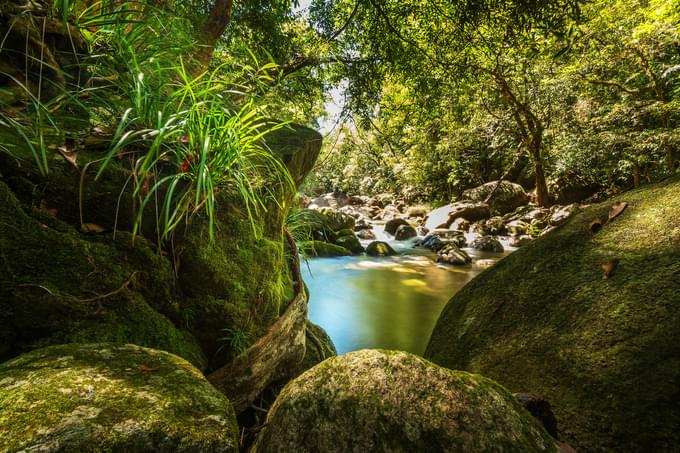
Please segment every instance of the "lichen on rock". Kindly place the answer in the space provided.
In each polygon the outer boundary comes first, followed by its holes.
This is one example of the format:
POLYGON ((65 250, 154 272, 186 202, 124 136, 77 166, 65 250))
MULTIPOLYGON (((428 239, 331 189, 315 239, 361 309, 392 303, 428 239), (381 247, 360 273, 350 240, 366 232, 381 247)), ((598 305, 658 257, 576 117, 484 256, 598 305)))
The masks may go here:
POLYGON ((532 416, 522 408, 503 387, 481 376, 444 369, 416 356, 403 352, 364 350, 326 360, 289 383, 283 390, 270 410, 267 422, 252 451, 256 453, 295 452, 301 453, 322 451, 326 453, 371 452, 465 452, 520 451, 524 452, 557 451, 555 443, 532 416))
POLYGON ((0 365, 0 451, 143 452, 147 451, 186 452, 238 452, 238 429, 234 412, 228 399, 215 390, 191 364, 174 355, 133 345, 101 344, 67 344, 35 350, 0 365))

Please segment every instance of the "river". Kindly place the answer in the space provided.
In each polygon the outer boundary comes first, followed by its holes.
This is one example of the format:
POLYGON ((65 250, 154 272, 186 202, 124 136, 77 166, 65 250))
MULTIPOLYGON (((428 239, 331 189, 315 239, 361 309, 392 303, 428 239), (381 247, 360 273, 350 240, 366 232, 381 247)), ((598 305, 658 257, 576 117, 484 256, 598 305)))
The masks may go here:
MULTIPOLYGON (((502 254, 481 252, 468 248, 463 249, 474 259, 472 264, 458 267, 437 264, 433 259, 437 256, 428 250, 413 247, 414 240, 399 242, 390 240, 378 225, 373 229, 379 240, 387 240, 400 255, 391 257, 375 257, 361 256, 330 258, 312 258, 302 263, 303 276, 310 292, 309 319, 322 327, 328 332, 340 354, 364 348, 378 348, 402 350, 422 355, 439 314, 448 300, 471 279, 485 269, 486 263, 477 260, 500 259, 511 251, 505 242, 506 252, 502 254)), ((362 241, 364 246, 371 241, 362 241)))

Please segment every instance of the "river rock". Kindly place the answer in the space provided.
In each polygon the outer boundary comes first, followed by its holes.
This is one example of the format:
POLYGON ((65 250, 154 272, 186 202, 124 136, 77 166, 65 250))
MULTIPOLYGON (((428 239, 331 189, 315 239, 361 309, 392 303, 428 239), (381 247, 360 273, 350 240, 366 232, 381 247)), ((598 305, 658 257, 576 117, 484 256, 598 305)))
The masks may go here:
POLYGON ((191 451, 238 452, 238 427, 233 409, 228 399, 209 384, 200 371, 184 360, 165 352, 136 346, 101 343, 58 345, 32 351, 0 365, 0 451, 82 452, 89 451, 133 452, 154 451, 191 451))
POLYGON ((526 234, 529 225, 525 222, 520 220, 514 220, 506 224, 506 230, 514 235, 522 235, 526 234))
POLYGON ((300 376, 285 387, 270 410, 265 424, 254 445, 253 453, 308 453, 387 452, 396 453, 429 452, 486 452, 491 451, 558 452, 556 445, 540 424, 526 412, 504 388, 484 377, 438 367, 419 357, 403 352, 363 350, 328 359, 300 376))
POLYGON ((324 228, 333 231, 339 231, 345 229, 353 229, 356 221, 352 215, 335 209, 327 208, 317 210, 321 215, 320 219, 323 223, 324 228))
POLYGON ((452 230, 463 232, 465 232, 469 231, 470 227, 470 221, 467 220, 463 218, 458 218, 450 225, 449 229, 452 230))
POLYGON ((510 237, 509 245, 512 247, 521 247, 527 244, 533 240, 533 238, 529 235, 514 235, 510 237))
POLYGON ((500 216, 495 216, 485 221, 485 225, 488 231, 493 235, 500 235, 505 234, 507 230, 505 224, 504 219, 500 216))
POLYGON ((464 191, 462 197, 477 202, 487 202, 491 210, 502 215, 513 211, 519 207, 529 202, 529 197, 521 185, 503 180, 499 186, 497 181, 493 181, 469 190, 464 191), (487 201, 487 199, 492 192, 491 198, 487 201))
POLYGON ((493 252, 500 253, 504 251, 504 247, 497 239, 492 236, 482 236, 475 239, 471 242, 470 247, 480 251, 493 252))
POLYGON ((388 243, 380 241, 374 241, 369 244, 366 248, 366 254, 370 256, 389 256, 396 255, 395 251, 388 243))
POLYGON ((406 213, 407 217, 419 217, 421 218, 426 216, 429 210, 426 206, 412 206, 407 209, 406 213))
POLYGON ((348 256, 352 255, 351 250, 341 246, 321 241, 304 241, 299 244, 300 251, 305 255, 311 257, 329 257, 348 256))
POLYGON ((364 249, 359 240, 352 231, 351 235, 344 235, 339 237, 335 240, 335 244, 344 248, 351 251, 355 255, 363 253, 364 249))
POLYGON ((464 201, 454 203, 435 209, 428 214, 425 221, 425 225, 428 229, 432 230, 440 228, 449 228, 456 219, 462 218, 469 221, 476 221, 486 219, 490 217, 489 206, 482 202, 477 202, 464 201))
POLYGON ((391 220, 387 221, 384 227, 384 231, 392 235, 395 235, 398 228, 403 225, 410 225, 407 221, 402 218, 396 218, 391 220))
POLYGON ((368 230, 372 229, 372 225, 371 224, 365 217, 362 217, 357 220, 356 220, 354 228, 355 231, 368 230))
POLYGON ((395 239, 399 241, 407 240, 417 236, 417 231, 410 225, 400 225, 396 231, 395 235, 395 239))
POLYGON ((462 265, 469 264, 472 260, 470 256, 466 252, 462 250, 453 243, 449 243, 444 246, 438 253, 437 262, 455 265, 462 265))
POLYGON ((356 234, 360 239, 369 240, 375 239, 376 237, 375 233, 370 229, 360 229, 356 234))
POLYGON ((350 203, 350 199, 344 192, 340 191, 335 192, 327 193, 316 198, 308 205, 308 208, 327 208, 338 209, 349 204, 350 203))

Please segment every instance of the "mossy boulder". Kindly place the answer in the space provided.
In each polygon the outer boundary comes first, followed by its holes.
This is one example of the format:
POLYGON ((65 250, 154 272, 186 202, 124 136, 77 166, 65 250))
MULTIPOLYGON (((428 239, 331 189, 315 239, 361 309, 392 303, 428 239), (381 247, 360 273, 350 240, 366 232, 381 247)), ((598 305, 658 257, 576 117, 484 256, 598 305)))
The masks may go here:
POLYGON ((444 369, 416 356, 403 352, 364 350, 326 360, 289 383, 283 390, 270 410, 264 429, 259 435, 253 453, 306 452, 344 453, 349 452, 465 452, 520 451, 524 452, 557 451, 555 443, 532 416, 522 408, 503 387, 481 376, 444 369))
POLYGON ((580 451, 676 451, 680 449, 680 432, 677 427, 680 416, 680 225, 680 180, 676 178, 660 184, 621 194, 617 199, 629 203, 625 211, 593 235, 586 226, 595 218, 606 219, 614 201, 594 205, 579 213, 562 226, 530 243, 475 278, 452 298, 443 311, 432 334, 425 356, 439 365, 485 374, 515 392, 537 392, 551 402, 564 439, 580 451), (603 270, 603 263, 619 263, 606 279, 603 270))
POLYGON ((238 429, 233 408, 228 400, 211 386, 197 369, 178 357, 165 352, 134 346, 136 345, 96 344, 70 344, 38 349, 0 365, 0 451, 146 452, 150 451, 171 452, 238 452, 238 429))
POLYGON ((503 180, 499 183, 498 181, 493 181, 471 189, 464 191, 462 195, 462 199, 488 203, 491 211, 502 215, 513 211, 529 202, 529 197, 522 186, 518 184, 503 180))
POLYGON ((306 333, 306 344, 305 355, 301 367, 301 371, 306 371, 319 363, 331 357, 337 356, 337 351, 332 340, 326 331, 321 327, 307 320, 306 333))
POLYGON ((37 347, 70 342, 133 342, 140 345, 166 350, 183 357, 201 368, 205 363, 203 352, 194 338, 180 327, 181 308, 176 299, 174 276, 170 263, 143 240, 139 238, 134 245, 129 234, 119 233, 115 240, 109 235, 85 235, 43 211, 23 206, 5 184, 0 180, 0 335, 0 360, 5 360, 37 347))
POLYGON ((372 241, 366 248, 366 254, 370 256, 389 256, 396 255, 396 251, 387 243, 382 241, 372 241))
POLYGON ((356 255, 360 254, 364 252, 364 248, 361 244, 357 236, 352 232, 351 235, 346 235, 338 237, 335 241, 335 244, 349 250, 356 255))
POLYGON ((299 244, 299 248, 302 253, 309 257, 328 257, 349 256, 353 255, 351 251, 339 245, 318 241, 306 241, 299 244))

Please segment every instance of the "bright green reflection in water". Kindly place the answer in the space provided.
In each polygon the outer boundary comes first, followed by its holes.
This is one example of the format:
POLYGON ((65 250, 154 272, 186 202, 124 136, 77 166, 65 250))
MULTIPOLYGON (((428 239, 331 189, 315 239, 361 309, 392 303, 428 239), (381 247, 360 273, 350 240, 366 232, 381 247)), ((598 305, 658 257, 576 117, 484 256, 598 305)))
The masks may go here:
MULTIPOLYGON (((418 253, 387 258, 353 257, 309 259, 307 267, 303 264, 303 274, 310 291, 309 318, 326 329, 340 353, 366 348, 378 348, 402 350, 419 354, 423 353, 432 330, 442 308, 455 292, 483 269, 475 264, 462 267, 439 266, 431 260, 431 256, 413 251, 408 253, 418 253)), ((469 251, 474 258, 501 258, 501 254, 482 254, 469 251)))

